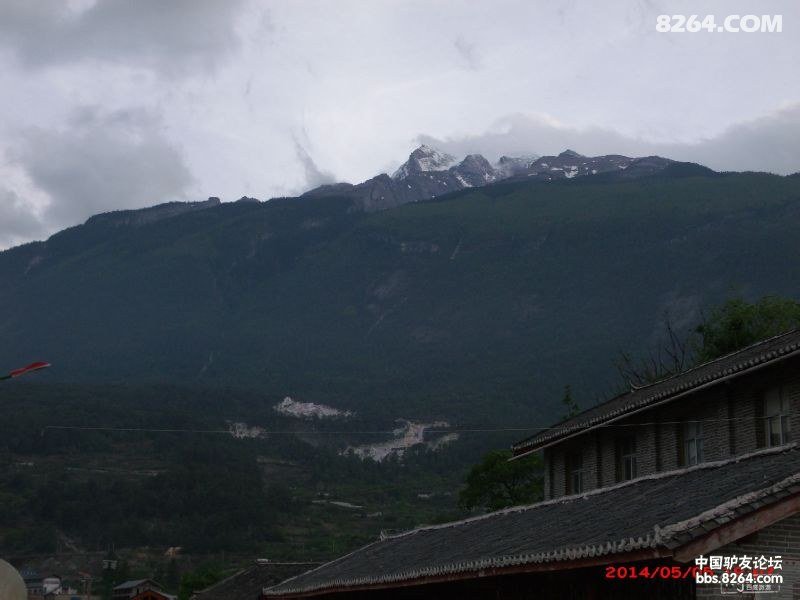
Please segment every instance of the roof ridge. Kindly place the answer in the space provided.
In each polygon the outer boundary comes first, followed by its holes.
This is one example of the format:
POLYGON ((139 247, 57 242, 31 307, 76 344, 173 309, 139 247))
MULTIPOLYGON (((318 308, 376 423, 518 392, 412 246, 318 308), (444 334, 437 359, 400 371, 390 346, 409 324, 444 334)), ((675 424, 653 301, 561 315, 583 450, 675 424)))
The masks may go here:
POLYGON ((543 506, 568 502, 598 495, 645 481, 668 478, 699 470, 718 468, 733 463, 739 462, 764 455, 777 454, 793 451, 798 448, 797 441, 785 445, 760 449, 752 452, 716 461, 711 461, 677 469, 647 475, 612 485, 593 489, 580 494, 576 494, 545 500, 532 504, 509 507, 481 515, 477 515, 456 521, 439 524, 425 525, 397 534, 389 535, 384 539, 397 539, 420 532, 457 526, 489 518, 500 515, 526 511, 543 506))
POLYGON ((156 581, 149 578, 142 578, 138 579, 130 579, 122 582, 118 584, 115 588, 120 588, 126 586, 131 586, 131 585, 149 581, 156 584, 161 585, 156 581))
POLYGON ((230 575, 200 590, 197 590, 193 593, 197 594, 201 594, 209 591, 216 587, 226 583, 235 578, 254 569, 258 568, 258 564, 251 564, 250 566, 242 568, 230 575))
MULTIPOLYGON (((767 338, 765 338, 736 350, 695 365, 685 370, 674 373, 652 382, 646 383, 640 386, 635 387, 636 392, 665 382, 677 377, 683 376, 699 369, 703 368, 716 362, 722 361, 730 357, 756 347, 773 341, 781 337, 800 332, 800 328, 794 328, 767 338)), ((628 391, 618 395, 611 399, 611 400, 632 392, 628 391)))
POLYGON ((338 557, 330 561, 322 563, 316 567, 303 572, 268 587, 263 587, 264 591, 283 585, 304 576, 339 562, 359 552, 384 541, 390 538, 377 539, 370 543, 355 549, 348 553, 338 557))
MULTIPOLYGON (((534 434, 512 445, 512 449, 524 448, 533 440, 545 441, 562 437, 559 433, 566 434, 573 430, 588 426, 603 419, 604 412, 584 420, 578 420, 581 416, 629 396, 639 393, 644 394, 644 399, 640 400, 638 404, 643 404, 649 398, 647 394, 650 388, 666 384, 674 379, 690 376, 693 372, 725 360, 776 340, 780 338, 800 333, 800 328, 795 328, 755 343, 738 350, 705 362, 689 369, 652 383, 617 395, 598 405, 588 408, 569 419, 560 421, 552 427, 541 429, 534 434)), ((730 367, 723 372, 711 377, 706 381, 691 380, 682 386, 683 390, 667 388, 661 395, 669 396, 678 391, 684 392, 701 384, 712 383, 721 376, 734 375, 748 366, 753 367, 762 365, 786 354, 778 350, 772 350, 766 357, 762 356, 757 360, 752 358, 746 363, 730 367)), ((616 412, 627 412, 627 408, 616 412)), ((798 344, 791 351, 796 351, 798 344)))
POLYGON ((656 537, 659 542, 663 542, 682 532, 696 527, 709 520, 717 518, 733 511, 742 506, 755 502, 764 497, 772 495, 789 486, 800 481, 800 472, 796 472, 768 487, 755 490, 742 494, 692 517, 668 525, 662 528, 656 527, 656 537))

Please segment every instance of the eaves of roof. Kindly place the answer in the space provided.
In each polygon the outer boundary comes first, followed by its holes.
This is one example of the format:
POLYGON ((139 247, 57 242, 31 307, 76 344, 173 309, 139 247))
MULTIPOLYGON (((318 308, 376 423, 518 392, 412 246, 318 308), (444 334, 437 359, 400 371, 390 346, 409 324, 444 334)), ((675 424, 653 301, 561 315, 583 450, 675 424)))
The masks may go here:
POLYGON ((679 398, 691 393, 781 361, 800 354, 800 330, 794 330, 757 343, 745 348, 644 387, 635 388, 600 405, 589 409, 553 427, 545 429, 513 445, 512 450, 515 458, 525 455, 567 438, 632 415, 638 412, 679 398))

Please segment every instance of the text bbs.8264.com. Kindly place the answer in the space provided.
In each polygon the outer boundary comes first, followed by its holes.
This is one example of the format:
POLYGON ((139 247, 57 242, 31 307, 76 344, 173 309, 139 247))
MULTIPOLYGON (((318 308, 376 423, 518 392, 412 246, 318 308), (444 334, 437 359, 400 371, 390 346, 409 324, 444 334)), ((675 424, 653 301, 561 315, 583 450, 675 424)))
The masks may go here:
POLYGON ((728 556, 723 555, 699 556, 693 565, 610 565, 605 568, 605 578, 611 580, 694 580, 698 586, 718 586, 722 594, 751 594, 762 593, 766 594, 779 592, 783 580, 783 556, 750 556, 745 554, 728 556))

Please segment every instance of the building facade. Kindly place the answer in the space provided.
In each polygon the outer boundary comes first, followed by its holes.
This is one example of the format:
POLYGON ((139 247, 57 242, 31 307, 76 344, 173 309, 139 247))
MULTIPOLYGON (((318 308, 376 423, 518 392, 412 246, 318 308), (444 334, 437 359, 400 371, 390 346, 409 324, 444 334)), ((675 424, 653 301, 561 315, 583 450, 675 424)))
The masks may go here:
POLYGON ((142 579, 138 580, 130 580, 122 583, 114 587, 112 593, 113 600, 173 600, 177 597, 164 593, 161 585, 154 581, 149 579, 142 579))
MULTIPOLYGON (((537 437, 515 444, 514 451, 518 457, 541 449, 544 455, 546 499, 584 492, 644 476, 749 454, 762 449, 790 444, 800 430, 800 356, 791 356, 773 363, 752 365, 738 373, 720 377, 663 401, 655 400, 653 407, 635 408, 630 412, 604 420, 597 415, 598 423, 581 426, 581 414, 537 437), (559 435, 561 429, 573 431, 559 435)), ((654 385, 637 389, 613 401, 628 400, 632 403, 662 390, 672 380, 666 380, 654 385)), ((674 379, 685 380, 692 376, 690 371, 674 379)))

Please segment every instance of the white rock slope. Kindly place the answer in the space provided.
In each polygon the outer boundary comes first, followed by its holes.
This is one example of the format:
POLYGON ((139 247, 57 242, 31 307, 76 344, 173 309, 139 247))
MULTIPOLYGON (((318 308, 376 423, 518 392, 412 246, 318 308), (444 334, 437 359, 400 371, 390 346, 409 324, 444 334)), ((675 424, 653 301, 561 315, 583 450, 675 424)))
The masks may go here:
POLYGON ((279 413, 288 416, 305 419, 321 419, 348 418, 354 414, 350 411, 343 411, 330 406, 308 402, 299 402, 287 396, 278 404, 273 407, 279 413))

